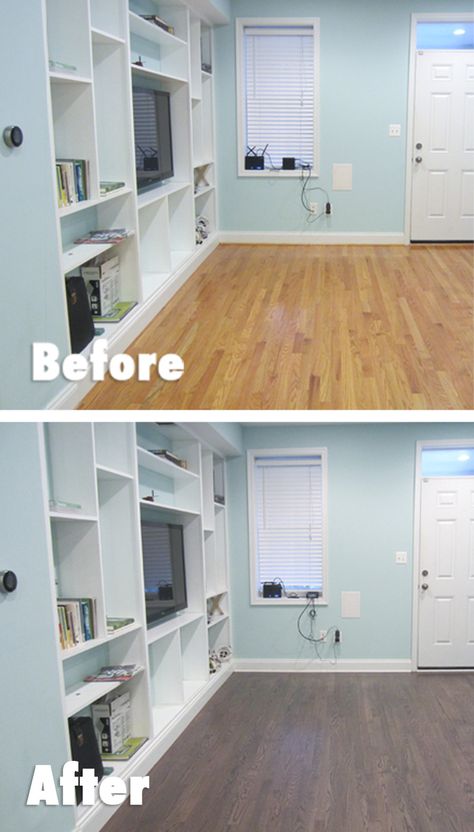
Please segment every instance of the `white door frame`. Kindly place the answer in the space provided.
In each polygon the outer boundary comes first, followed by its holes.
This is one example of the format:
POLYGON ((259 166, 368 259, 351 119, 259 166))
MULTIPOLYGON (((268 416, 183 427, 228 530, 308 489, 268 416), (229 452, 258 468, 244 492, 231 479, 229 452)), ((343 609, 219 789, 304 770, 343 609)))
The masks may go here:
MULTIPOLYGON (((418 589, 420 560, 421 500, 422 468, 422 450, 430 448, 474 448, 474 438, 468 439, 426 440, 417 440, 416 446, 415 481, 414 498, 415 502, 414 509, 413 571, 412 606, 412 671, 418 671, 418 631, 419 593, 418 589)), ((454 672, 446 669, 440 669, 435 672, 454 672)), ((456 672, 464 672, 456 668, 456 672)), ((443 480, 450 477, 443 476, 443 480)), ((420 672, 433 672, 424 670, 420 672)))
POLYGON ((413 165, 412 160, 415 137, 414 132, 414 120, 416 69, 416 27, 418 22, 442 22, 446 21, 461 22, 465 21, 474 22, 474 12, 463 13, 412 13, 411 18, 410 53, 409 68, 408 103, 407 121, 406 166, 405 211, 405 223, 404 238, 405 244, 410 244, 411 234, 413 165))

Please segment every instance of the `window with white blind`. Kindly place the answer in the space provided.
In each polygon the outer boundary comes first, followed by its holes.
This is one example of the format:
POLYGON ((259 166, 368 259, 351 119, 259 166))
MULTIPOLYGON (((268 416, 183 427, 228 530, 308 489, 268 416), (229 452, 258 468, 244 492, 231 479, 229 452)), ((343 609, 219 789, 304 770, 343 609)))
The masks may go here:
POLYGON ((252 603, 300 603, 298 597, 306 599, 306 591, 320 591, 322 603, 326 592, 326 565, 327 531, 326 504, 327 496, 326 449, 258 451, 248 451, 249 505, 249 514, 252 596, 252 603), (282 599, 262 599, 263 583, 278 580, 283 583, 284 591, 282 599))
POLYGON ((254 19, 238 19, 237 24, 237 51, 239 138, 239 174, 262 175, 262 171, 250 171, 245 169, 245 157, 249 152, 264 156, 265 166, 263 173, 281 175, 283 157, 296 159, 296 170, 283 170, 283 175, 300 175, 301 168, 310 166, 314 173, 318 173, 318 126, 317 121, 318 77, 319 31, 318 20, 312 19, 254 19))

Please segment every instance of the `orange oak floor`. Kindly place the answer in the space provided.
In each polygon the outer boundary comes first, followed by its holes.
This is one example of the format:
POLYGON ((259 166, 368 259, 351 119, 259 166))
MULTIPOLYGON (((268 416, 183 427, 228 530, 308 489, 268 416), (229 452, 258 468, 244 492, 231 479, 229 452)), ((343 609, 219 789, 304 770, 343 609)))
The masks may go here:
POLYGON ((139 352, 178 353, 185 362, 185 373, 179 381, 117 382, 107 378, 86 397, 79 407, 87 409, 468 409, 474 406, 473 364, 474 348, 473 290, 473 247, 464 245, 369 246, 289 246, 221 245, 195 273, 126 352, 136 357, 139 352))

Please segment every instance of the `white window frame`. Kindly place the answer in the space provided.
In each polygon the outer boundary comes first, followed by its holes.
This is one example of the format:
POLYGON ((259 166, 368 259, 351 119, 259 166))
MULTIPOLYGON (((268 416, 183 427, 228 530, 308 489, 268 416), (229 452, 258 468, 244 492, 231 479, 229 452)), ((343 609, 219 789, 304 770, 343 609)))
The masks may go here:
POLYGON ((307 597, 270 599, 260 597, 258 593, 257 570, 256 523, 255 515, 256 495, 254 471, 256 458, 280 456, 299 457, 317 456, 321 458, 322 476, 322 492, 323 514, 322 518, 323 540, 322 572, 323 578, 323 594, 314 602, 320 606, 326 606, 328 602, 328 483, 327 448, 303 448, 252 449, 247 451, 248 514, 249 534, 250 601, 251 605, 276 606, 284 606, 288 605, 303 606, 307 604, 307 597))
POLYGON ((238 176, 254 178, 300 178, 303 170, 276 170, 250 171, 245 169, 244 157, 245 153, 245 140, 244 109, 243 105, 244 95, 243 73, 244 69, 244 29, 248 26, 312 27, 313 31, 314 51, 314 123, 313 159, 312 172, 313 176, 319 176, 320 160, 320 18, 272 18, 236 18, 236 79, 238 142, 237 152, 238 158, 238 176))

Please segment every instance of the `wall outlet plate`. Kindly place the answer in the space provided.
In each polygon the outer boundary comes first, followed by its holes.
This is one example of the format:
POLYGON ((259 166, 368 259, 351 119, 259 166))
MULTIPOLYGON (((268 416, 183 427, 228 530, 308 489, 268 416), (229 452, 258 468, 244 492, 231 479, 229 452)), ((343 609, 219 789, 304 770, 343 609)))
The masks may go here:
POLYGON ((326 640, 327 636, 327 630, 325 629, 321 629, 320 632, 319 638, 324 641, 326 640))
POLYGON ((407 552, 405 551, 399 551, 395 553, 395 562, 398 564, 407 564, 407 552))
POLYGON ((392 137, 400 137, 401 135, 401 125, 399 124, 390 124, 389 127, 389 136, 392 137))
POLYGON ((319 212, 319 204, 316 202, 310 202, 309 205, 310 213, 313 214, 318 214, 319 212))

